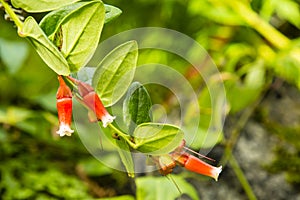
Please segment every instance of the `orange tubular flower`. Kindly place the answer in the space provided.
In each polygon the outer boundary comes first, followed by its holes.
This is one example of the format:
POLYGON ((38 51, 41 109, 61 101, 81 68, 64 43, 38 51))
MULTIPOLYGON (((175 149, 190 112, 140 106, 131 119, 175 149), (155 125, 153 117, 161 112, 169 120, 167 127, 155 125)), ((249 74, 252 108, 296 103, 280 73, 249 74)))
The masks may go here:
POLYGON ((75 131, 70 128, 72 117, 72 94, 71 90, 66 84, 61 76, 58 76, 59 83, 59 87, 56 95, 58 116, 60 126, 58 131, 56 133, 63 137, 65 135, 70 136, 75 131))
POLYGON ((215 179, 217 182, 218 178, 218 177, 222 170, 222 166, 218 167, 215 167, 206 163, 198 158, 194 156, 187 153, 183 153, 181 154, 173 154, 172 156, 176 161, 180 165, 184 167, 188 170, 194 172, 211 177, 215 179))
POLYGON ((188 153, 183 150, 185 145, 185 141, 183 139, 179 147, 173 152, 169 155, 181 166, 182 166, 188 170, 194 172, 211 177, 215 179, 217 182, 218 178, 218 177, 222 170, 222 166, 218 167, 215 167, 211 165, 188 153))
POLYGON ((81 101, 96 115, 97 119, 98 120, 102 121, 103 125, 103 127, 107 127, 108 124, 113 122, 113 121, 115 118, 115 116, 111 116, 107 111, 101 101, 99 97, 94 90, 91 85, 88 84, 75 79, 71 77, 69 77, 70 80, 76 84, 78 88, 78 92, 81 97, 82 97, 81 101))

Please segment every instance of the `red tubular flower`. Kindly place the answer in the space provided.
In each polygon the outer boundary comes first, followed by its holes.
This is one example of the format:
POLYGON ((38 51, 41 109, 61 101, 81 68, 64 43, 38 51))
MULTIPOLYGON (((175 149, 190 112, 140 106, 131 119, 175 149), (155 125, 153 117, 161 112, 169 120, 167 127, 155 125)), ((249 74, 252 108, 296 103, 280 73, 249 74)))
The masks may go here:
POLYGON ((184 148, 189 149, 185 147, 185 140, 182 140, 181 144, 179 146, 174 152, 170 153, 170 156, 180 165, 184 167, 188 170, 194 172, 211 177, 215 179, 217 182, 218 177, 222 170, 222 166, 218 167, 215 167, 207 163, 206 163, 198 158, 184 151, 184 148))
POLYGON ((111 116, 107 111, 101 101, 99 97, 94 90, 91 85, 88 84, 75 79, 71 77, 69 77, 70 80, 76 84, 78 88, 78 92, 81 97, 82 97, 81 101, 96 115, 97 119, 102 121, 104 127, 107 127, 108 124, 113 122, 113 121, 115 118, 115 116, 111 116))
POLYGON ((61 136, 68 135, 66 136, 71 136, 71 134, 75 131, 70 128, 72 117, 72 94, 71 90, 66 84, 61 76, 58 76, 59 83, 59 87, 56 96, 57 102, 57 106, 59 122, 60 126, 58 131, 56 133, 60 135, 61 136))
POLYGON ((218 179, 218 177, 222 170, 222 166, 218 167, 215 167, 206 163, 198 158, 185 152, 181 154, 172 154, 172 156, 176 161, 178 163, 182 166, 186 168, 187 170, 198 173, 204 175, 209 176, 213 178, 217 181, 218 179))

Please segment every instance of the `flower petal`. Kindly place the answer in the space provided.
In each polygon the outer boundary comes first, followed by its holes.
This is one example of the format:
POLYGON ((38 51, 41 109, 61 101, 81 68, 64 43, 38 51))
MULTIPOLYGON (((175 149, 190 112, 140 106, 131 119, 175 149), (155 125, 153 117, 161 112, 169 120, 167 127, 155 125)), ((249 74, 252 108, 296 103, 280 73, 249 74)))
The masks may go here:
POLYGON ((107 113, 101 117, 101 120, 103 124, 103 127, 107 127, 107 125, 113 122, 116 117, 114 116, 112 116, 108 113, 107 113))
POLYGON ((75 130, 72 130, 68 124, 62 123, 61 123, 58 131, 55 132, 60 135, 62 137, 66 135, 69 136, 71 136, 74 131, 75 130))

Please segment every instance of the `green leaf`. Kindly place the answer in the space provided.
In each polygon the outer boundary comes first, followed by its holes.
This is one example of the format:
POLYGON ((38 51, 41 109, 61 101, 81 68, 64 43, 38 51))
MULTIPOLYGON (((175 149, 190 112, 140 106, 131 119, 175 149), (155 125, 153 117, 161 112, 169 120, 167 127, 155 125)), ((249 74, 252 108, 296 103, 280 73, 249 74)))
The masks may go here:
POLYGON ((17 8, 21 8, 26 11, 35 13, 36 12, 44 12, 54 10, 59 8, 76 2, 81 0, 66 0, 62 1, 54 0, 11 0, 12 5, 17 8))
POLYGON ((181 195, 176 186, 176 184, 182 193, 182 194, 186 194, 194 200, 198 200, 199 199, 195 188, 189 183, 181 176, 176 175, 172 175, 172 177, 171 177, 174 181, 174 183, 170 180, 165 177, 140 177, 136 179, 137 192, 136 193, 137 200, 151 200, 155 199, 164 200, 173 200, 179 198, 181 195))
POLYGON ((295 40, 293 46, 289 49, 280 52, 275 59, 273 64, 274 70, 277 76, 283 78, 288 82, 292 84, 295 84, 300 90, 300 42, 299 40, 295 40))
POLYGON ((254 88, 249 86, 237 84, 235 86, 235 83, 231 82, 232 83, 227 82, 225 85, 226 87, 226 91, 228 91, 226 94, 228 102, 230 106, 230 112, 233 113, 240 111, 248 106, 252 103, 258 98, 262 91, 262 88, 254 88), (239 98, 242 97, 244 98, 239 98))
POLYGON ((106 56, 99 65, 96 70, 92 82, 94 87, 97 93, 100 97, 105 107, 110 106, 117 102, 123 95, 127 90, 134 76, 137 60, 138 54, 137 45, 136 41, 129 41, 117 47, 106 56))
POLYGON ((181 141, 182 141, 184 135, 181 129, 178 127, 171 125, 167 124, 151 123, 144 123, 137 126, 137 127, 134 131, 133 135, 135 139, 135 145, 136 143, 135 149, 136 149, 141 152, 152 155, 160 155, 169 153, 179 146, 181 141))
POLYGON ((129 129, 129 133, 130 133, 135 129, 136 125, 147 122, 151 122, 151 107, 152 105, 150 97, 145 87, 139 83, 135 82, 131 84, 130 88, 129 88, 125 99, 123 103, 123 118, 125 123, 129 129))
POLYGON ((117 145, 117 149, 120 157, 123 164, 124 165, 129 177, 134 177, 134 165, 132 156, 128 143, 121 137, 120 137, 117 139, 112 137, 112 131, 108 131, 104 129, 102 129, 103 133, 107 136, 106 137, 115 148, 117 145))
POLYGON ((119 148, 118 147, 118 152, 122 161, 122 162, 124 165, 128 174, 128 176, 133 178, 134 176, 134 165, 131 153, 129 147, 129 146, 126 141, 122 138, 120 136, 120 138, 116 140, 116 143, 119 148))
POLYGON ((103 27, 105 16, 105 10, 104 6, 102 2, 97 0, 86 2, 81 2, 66 6, 58 10, 52 12, 45 16, 45 17, 41 22, 41 26, 45 31, 49 38, 51 40, 56 44, 68 62, 72 72, 76 72, 81 68, 88 62, 95 51, 99 42, 101 33, 103 27))
POLYGON ((291 0, 272 0, 271 3, 274 4, 275 10, 279 17, 285 19, 298 28, 300 27, 300 15, 299 4, 291 0))
MULTIPOLYGON (((51 12, 44 16, 42 20, 41 20, 39 24, 40 26, 51 41, 55 41, 55 38, 57 31, 59 31, 61 25, 66 19, 69 16, 78 9, 83 6, 87 4, 82 2, 78 2, 61 8, 57 10, 51 12)), ((58 40, 62 38, 58 38, 57 41, 58 40)))
POLYGON ((28 38, 31 43, 37 52, 46 64, 53 70, 58 74, 63 75, 69 75, 70 73, 69 66, 66 60, 63 56, 55 46, 47 37, 37 23, 34 18, 30 16, 30 17, 26 18, 26 19, 20 32, 19 31, 19 36, 28 38))
POLYGON ((107 23, 113 20, 119 16, 120 14, 121 16, 122 11, 118 8, 111 5, 104 4, 106 5, 104 5, 105 7, 105 22, 103 23, 107 23))

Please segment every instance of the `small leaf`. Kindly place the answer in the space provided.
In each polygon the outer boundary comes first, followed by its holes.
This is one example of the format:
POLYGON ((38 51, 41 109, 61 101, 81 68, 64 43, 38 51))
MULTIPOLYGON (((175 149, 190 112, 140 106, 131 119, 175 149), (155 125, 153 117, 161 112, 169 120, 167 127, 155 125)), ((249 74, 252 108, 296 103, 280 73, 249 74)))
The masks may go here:
POLYGON ((101 32, 103 27, 105 16, 105 10, 104 6, 102 2, 97 0, 86 2, 81 2, 66 6, 58 10, 52 12, 47 15, 41 22, 41 26, 49 37, 58 47, 70 65, 70 69, 73 73, 77 71, 85 65, 90 59, 97 47, 100 39, 101 32))
POLYGON ((104 4, 106 5, 104 5, 105 7, 105 22, 103 23, 107 23, 113 20, 119 16, 120 14, 121 16, 122 11, 118 8, 111 5, 104 4))
MULTIPOLYGON (((134 165, 132 156, 128 143, 121 137, 120 137, 117 139, 116 139, 112 137, 112 133, 111 131, 107 131, 104 129, 102 129, 102 130, 106 136, 106 137, 111 143, 115 148, 117 145, 117 149, 122 162, 125 167, 129 177, 134 177, 134 165)), ((99 125, 101 126, 100 123, 99 125)))
POLYGON ((176 175, 172 175, 172 179, 173 179, 175 183, 165 177, 140 177, 136 179, 137 193, 136 192, 137 200, 150 200, 154 199, 173 200, 179 198, 181 195, 176 186, 177 185, 179 186, 178 187, 182 193, 188 195, 191 199, 195 200, 199 199, 195 188, 189 183, 181 176, 176 175))
POLYGON ((271 1, 275 8, 276 12, 280 18, 281 18, 285 19, 298 28, 300 27, 300 17, 299 4, 291 0, 275 0, 271 1))
POLYGON ((184 134, 180 128, 172 125, 167 124, 151 123, 145 123, 138 125, 134 132, 133 135, 135 139, 136 149, 141 152, 152 155, 160 155, 169 153, 179 146, 184 134))
POLYGON ((94 87, 97 93, 100 97, 105 107, 110 106, 117 102, 123 95, 127 90, 134 76, 137 60, 138 55, 137 44, 135 41, 129 41, 117 47, 106 56, 99 65, 96 70, 92 82, 94 87))
POLYGON ((55 34, 59 29, 61 25, 67 17, 78 9, 79 9, 87 3, 78 2, 61 8, 57 10, 51 12, 44 16, 42 20, 41 20, 39 24, 40 26, 51 41, 54 41, 55 34))
POLYGON ((46 64, 53 70, 58 74, 63 75, 69 75, 70 73, 68 64, 66 60, 63 56, 50 40, 47 37, 37 23, 34 18, 30 16, 30 17, 26 18, 26 19, 20 32, 19 31, 19 36, 28 38, 37 52, 46 64))
POLYGON ((66 0, 62 1, 54 0, 11 0, 12 5, 17 8, 21 8, 26 11, 35 13, 36 12, 44 12, 54 10, 59 8, 76 2, 81 0, 66 0))
POLYGON ((116 139, 116 143, 119 148, 118 147, 118 152, 122 161, 122 162, 125 167, 129 177, 134 177, 134 165, 131 153, 128 145, 123 138, 120 137, 117 141, 116 139))
POLYGON ((125 123, 129 129, 129 133, 130 133, 135 129, 136 125, 147 122, 151 122, 151 107, 152 105, 150 97, 147 91, 144 86, 137 82, 135 82, 131 84, 130 88, 129 88, 125 99, 123 103, 123 118, 125 123))

